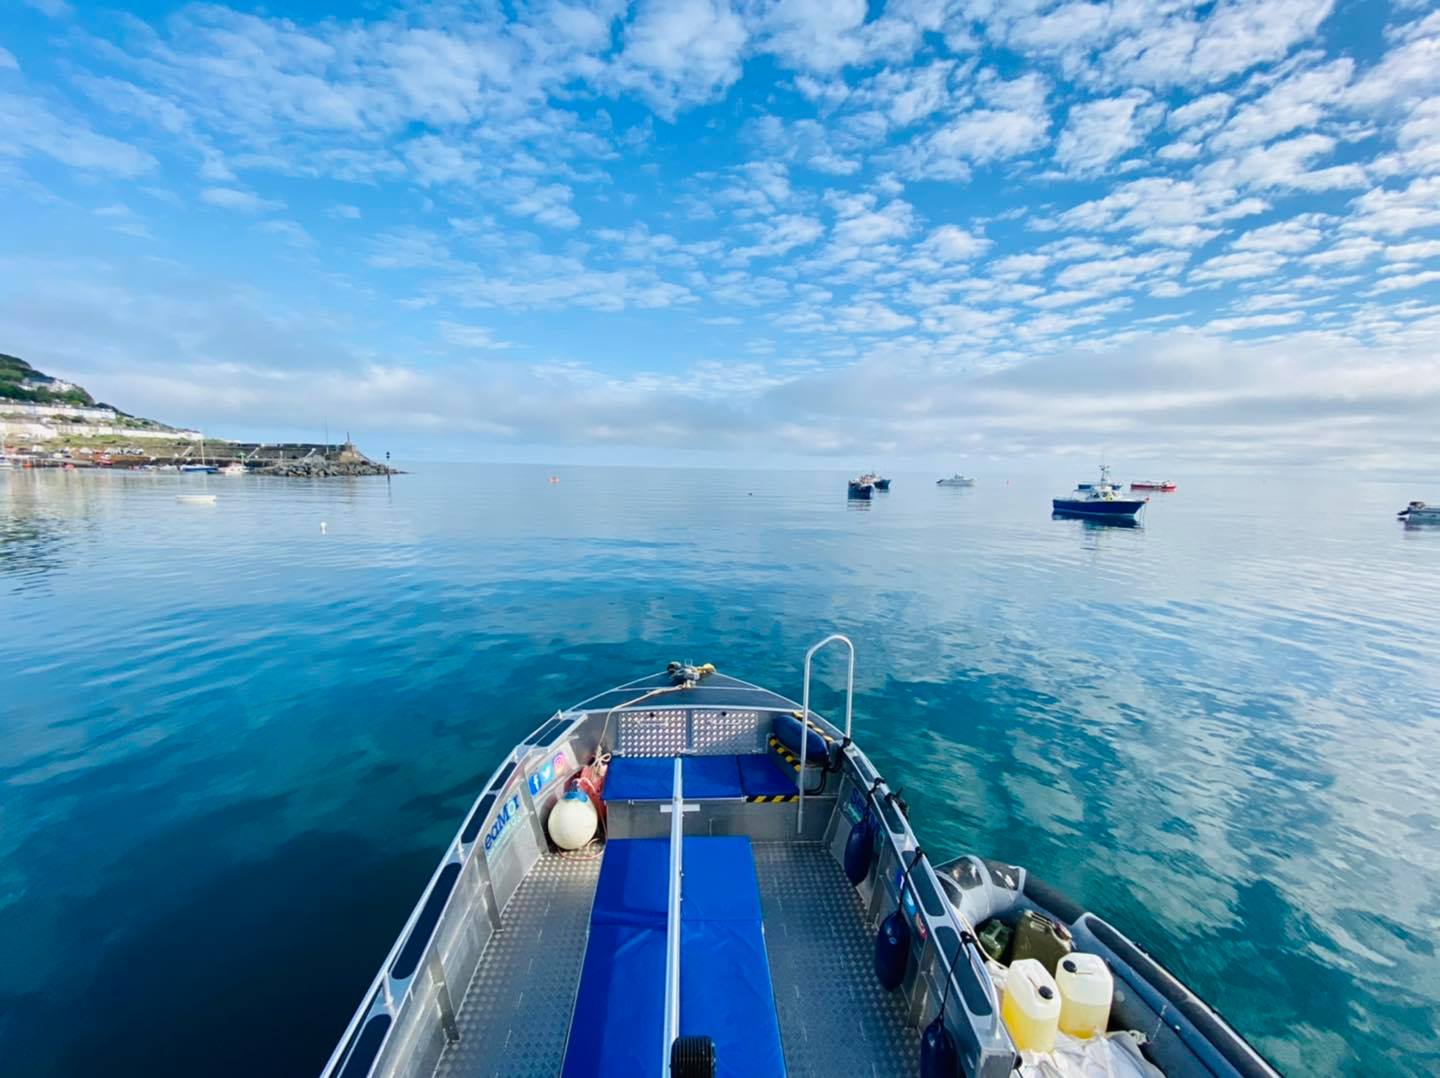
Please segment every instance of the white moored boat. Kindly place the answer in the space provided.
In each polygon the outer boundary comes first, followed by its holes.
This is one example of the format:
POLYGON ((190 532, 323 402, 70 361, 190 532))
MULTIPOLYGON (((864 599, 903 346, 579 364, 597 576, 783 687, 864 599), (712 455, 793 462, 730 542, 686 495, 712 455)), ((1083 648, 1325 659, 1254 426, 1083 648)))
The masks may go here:
POLYGON ((1440 505, 1429 505, 1422 501, 1411 501, 1406 508, 1397 514, 1399 518, 1411 524, 1430 523, 1440 523, 1440 505))
MULTIPOLYGON (((1080 1050, 1127 1044, 1168 1075, 1274 1078, 1275 1072, 1232 1028, 1119 931, 1016 867, 964 856, 936 865, 921 850, 903 802, 850 737, 851 690, 842 727, 809 712, 810 657, 834 641, 848 648, 853 687, 854 649, 834 635, 809 650, 804 663, 802 703, 704 667, 677 664, 556 713, 509 753, 484 784, 323 1071, 325 1078, 424 1076, 563 1075, 567 1078, 782 1078, 787 1075, 955 1075, 1006 1078, 1020 1065, 1011 998, 996 991, 997 976, 1032 985, 1048 976, 1032 957, 990 972, 979 939, 991 947, 1006 919, 1043 923, 1051 942, 1072 940, 1077 952, 1056 973, 1063 996, 1086 972, 1113 974, 1113 1005, 1105 977, 1087 982, 1086 1015, 1095 1030, 1139 1030, 1091 1037, 1080 1050)), ((1055 992, 1042 983, 1030 1002, 1056 1009, 1055 992)), ((1026 1055, 1027 1064, 1061 1058, 1058 1052, 1026 1055)), ((1045 1033, 1043 1013, 1022 1034, 1045 1033)))
POLYGON ((940 486, 957 487, 969 487, 975 485, 976 481, 975 478, 962 475, 960 473, 956 473, 948 478, 943 478, 936 481, 936 485, 940 486))

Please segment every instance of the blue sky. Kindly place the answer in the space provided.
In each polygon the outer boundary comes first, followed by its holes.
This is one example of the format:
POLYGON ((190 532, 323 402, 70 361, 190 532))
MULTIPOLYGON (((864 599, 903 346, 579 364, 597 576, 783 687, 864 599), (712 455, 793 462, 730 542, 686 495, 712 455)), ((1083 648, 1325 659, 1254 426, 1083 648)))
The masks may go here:
POLYGON ((1235 0, 1215 3, 821 2, 211 4, 10 1, 0 35, 0 346, 129 410, 227 435, 316 436, 324 422, 405 454, 579 460, 962 463, 1109 457, 1190 467, 1300 463, 1433 471, 1440 435, 1440 11, 1431 3, 1235 0))

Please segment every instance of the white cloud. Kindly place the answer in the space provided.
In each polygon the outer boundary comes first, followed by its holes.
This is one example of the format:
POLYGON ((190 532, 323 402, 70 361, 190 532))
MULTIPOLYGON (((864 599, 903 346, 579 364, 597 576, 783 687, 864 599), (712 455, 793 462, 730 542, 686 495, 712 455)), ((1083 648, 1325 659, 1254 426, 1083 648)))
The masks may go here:
POLYGON ((1387 261, 1417 261, 1435 258, 1440 258, 1440 239, 1435 239, 1388 246, 1384 252, 1384 256, 1387 261))
POLYGON ((1365 262, 1381 251, 1382 245, 1369 237, 1352 236, 1341 241, 1324 250, 1305 256, 1303 260, 1308 265, 1327 267, 1331 266, 1352 267, 1365 262))
POLYGON ((569 206, 574 194, 570 188, 562 184, 530 185, 510 203, 508 208, 511 213, 531 217, 540 223, 561 229, 572 229, 580 224, 580 216, 569 206))
POLYGON ((498 339, 489 328, 474 325, 442 320, 438 324, 442 336, 448 343, 467 350, 487 351, 502 350, 512 347, 510 342, 498 339))
POLYGON ((1361 107, 1378 107, 1419 93, 1430 92, 1440 87, 1440 12, 1433 12, 1427 16, 1402 26, 1397 35, 1399 43, 1387 52, 1380 62, 1361 75, 1349 96, 1350 102, 1361 107))
POLYGON ((1190 137, 1201 137, 1220 125, 1234 104, 1234 100, 1228 93, 1216 92, 1194 98, 1171 111, 1167 119, 1167 125, 1172 129, 1184 131, 1190 137))
POLYGON ((1118 185, 1108 195, 1073 207, 1060 215, 1059 222, 1065 228, 1137 230, 1160 226, 1204 226, 1253 215, 1268 208, 1267 203, 1255 198, 1244 198, 1220 177, 1206 177, 1207 182, 1159 177, 1147 177, 1118 185))
POLYGON ((735 249, 736 256, 743 259, 754 257, 777 257, 786 254, 795 248, 813 243, 824 234, 824 226, 818 219, 802 215, 785 214, 752 226, 759 236, 756 243, 735 249))
POLYGON ((125 142, 96 133, 81 121, 61 118, 41 101, 0 91, 0 156, 22 157, 33 154, 43 155, 63 165, 85 172, 97 172, 125 178, 137 177, 155 170, 156 162, 149 154, 125 142))
POLYGON ((1116 38, 1100 59, 1100 68, 1112 83, 1152 86, 1201 86, 1217 84, 1257 65, 1284 57, 1298 44, 1312 38, 1332 9, 1332 0, 1235 0, 1214 6, 1204 17, 1195 18, 1189 5, 1166 7, 1139 5, 1118 8, 1112 24, 1116 38))
POLYGON ((13 54, 4 48, 0 46, 0 70, 19 70, 19 64, 13 54))
POLYGON ((1334 138, 1317 134, 1309 134, 1245 150, 1239 157, 1218 159, 1197 173, 1205 183, 1233 185, 1263 191, 1290 189, 1309 191, 1319 191, 1363 187, 1368 181, 1364 168, 1354 163, 1316 169, 1312 167, 1316 160, 1330 155, 1338 144, 1334 138))
POLYGON ((1211 148, 1222 151, 1233 150, 1264 142, 1299 128, 1314 128, 1324 117, 1329 106, 1339 101, 1351 78, 1354 63, 1346 57, 1312 68, 1303 70, 1279 83, 1257 99, 1240 108, 1211 140, 1211 148))
POLYGON ((1272 251, 1257 251, 1246 251, 1216 256, 1195 267, 1189 275, 1193 282, 1218 282, 1272 276, 1286 262, 1283 256, 1272 251))
POLYGON ((1259 63, 1283 57, 1296 45, 1311 38, 1333 9, 1333 0, 1241 0, 1217 5, 1205 22, 1187 66, 1189 75, 1198 81, 1214 81, 1245 71, 1259 63))
POLYGON ((1192 224, 1166 224, 1147 227, 1138 232, 1135 238, 1137 243, 1179 248, 1190 248, 1202 246, 1220 234, 1220 230, 1215 228, 1207 228, 1192 224))
POLYGON ((1417 102, 1396 133, 1396 147, 1403 163, 1404 171, 1415 173, 1431 173, 1440 171, 1440 95, 1417 102))
POLYGON ((248 214, 256 214, 283 209, 285 204, 281 201, 266 199, 252 192, 234 188, 211 187, 202 190, 199 197, 203 202, 220 208, 248 214))
POLYGON ((1225 334, 1260 329, 1269 329, 1292 325, 1304 318, 1301 312, 1293 311, 1239 316, 1214 319, 1206 324, 1205 329, 1211 333, 1225 334))
MULTIPOLYGON (((1431 61, 1440 18, 1397 11, 1380 60, 1321 28, 1329 2, 1221 0, 1218 4, 865 0, 599 0, 594 6, 441 4, 408 14, 368 7, 325 20, 275 17, 200 4, 115 32, 98 23, 61 81, 12 94, 22 79, 4 70, 0 172, 5 199, 83 214, 91 229, 146 237, 198 226, 234 230, 198 204, 257 214, 233 285, 260 288, 303 259, 323 331, 415 363, 351 366, 366 392, 467 393, 444 364, 484 367, 483 385, 527 394, 547 380, 590 405, 698 401, 721 383, 743 387, 760 414, 768 392, 823 391, 831 372, 898 357, 958 393, 953 368, 1055 372, 1037 357, 1063 354, 1082 370, 1168 318, 1221 349, 1224 333, 1302 336, 1323 325, 1336 354, 1370 364, 1436 330, 1432 297, 1440 210, 1440 97, 1431 61), (562 311, 570 353, 528 370, 483 353, 557 355, 539 312, 562 311), (618 311, 637 332, 623 364, 595 344, 621 332, 618 311)), ((473 421, 508 436, 549 430, 550 417, 486 400, 473 421)), ((837 422, 819 414, 824 445, 894 429, 852 406, 837 422)), ((1132 368, 1161 383, 1172 371, 1164 356, 1134 353, 1132 368)), ((143 273, 181 252, 148 237, 143 273)), ((1014 428, 1033 421, 1016 405, 994 421, 1014 428)), ((427 421, 449 422, 449 400, 425 406, 427 421)), ((1165 346, 1204 351, 1184 329, 1165 346)), ((1361 4, 1344 17, 1381 25, 1361 4)), ((599 440, 623 437, 581 418, 599 440)), ((997 382, 963 381, 1003 399, 997 382)))
POLYGON ((921 252, 942 262, 950 263, 971 261, 983 255, 992 245, 990 240, 954 225, 944 225, 934 230, 918 248, 921 252))
POLYGON ((1440 281, 1440 269, 1409 274, 1398 274, 1380 279, 1370 290, 1368 294, 1377 294, 1385 292, 1410 289, 1440 281))
POLYGON ((1056 160, 1068 171, 1079 174, 1094 174, 1141 143, 1145 136, 1159 120, 1159 110, 1146 107, 1150 96, 1142 91, 1133 91, 1125 96, 1084 103, 1071 108, 1066 125, 1058 140, 1055 153, 1056 160))
POLYGON ((909 144, 899 156, 904 175, 920 179, 967 181, 972 166, 1024 155, 1046 144, 1051 120, 1047 109, 1048 83, 1039 75, 1029 74, 1007 81, 991 76, 980 79, 977 88, 984 105, 964 112, 942 124, 925 139, 909 144))
POLYGON ((1300 217, 1251 230, 1238 238, 1232 245, 1236 250, 1257 250, 1291 254, 1309 250, 1320 242, 1322 235, 1314 217, 1300 217))
POLYGON ((647 0, 632 23, 624 32, 625 45, 613 74, 618 84, 646 96, 661 115, 672 119, 681 106, 706 101, 729 88, 741 74, 741 54, 747 39, 746 25, 727 0, 647 0))
POLYGON ((302 250, 306 250, 315 246, 315 240, 305 228, 296 221, 286 220, 268 220, 257 226, 260 232, 278 238, 292 247, 302 250))
POLYGON ((1363 232, 1397 235, 1440 225, 1440 176, 1414 179, 1404 190, 1376 188, 1355 199, 1352 204, 1357 214, 1347 222, 1347 227, 1363 232))
POLYGON ((829 199, 837 214, 837 219, 832 232, 834 242, 839 245, 861 247, 903 239, 913 230, 913 209, 906 201, 895 199, 876 210, 877 201, 873 195, 856 196, 834 195, 829 199))
POLYGON ((1040 273, 1050 265, 1052 259, 1049 255, 1038 253, 1021 253, 1007 256, 993 261, 989 267, 991 274, 998 277, 1015 276, 1028 276, 1040 273))

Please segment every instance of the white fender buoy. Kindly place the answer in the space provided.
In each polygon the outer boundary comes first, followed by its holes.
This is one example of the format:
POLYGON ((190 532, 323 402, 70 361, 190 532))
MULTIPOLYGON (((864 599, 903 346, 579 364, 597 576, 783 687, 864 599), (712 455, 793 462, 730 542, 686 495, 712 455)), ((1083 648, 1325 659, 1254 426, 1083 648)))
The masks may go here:
POLYGON ((565 850, 579 850, 589 843, 596 833, 598 818, 595 808, 587 795, 582 790, 571 790, 555 804, 550 813, 547 826, 550 837, 556 846, 565 850))

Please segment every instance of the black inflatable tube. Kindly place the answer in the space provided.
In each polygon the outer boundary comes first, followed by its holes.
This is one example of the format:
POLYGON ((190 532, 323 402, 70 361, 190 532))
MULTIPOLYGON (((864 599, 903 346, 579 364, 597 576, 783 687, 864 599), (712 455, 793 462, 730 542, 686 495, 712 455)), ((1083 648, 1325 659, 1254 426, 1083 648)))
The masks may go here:
POLYGON ((1043 909, 1057 917, 1067 925, 1073 925, 1086 911, 1067 896, 1037 878, 1027 870, 1022 889, 1023 894, 1043 909))
POLYGON ((1089 917, 1085 926, 1119 958, 1127 964, 1184 1017, 1243 1078, 1274 1078, 1277 1072, 1260 1058, 1258 1052, 1222 1021, 1215 1012, 1181 984, 1158 962, 1107 923, 1097 917, 1089 917))

